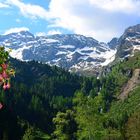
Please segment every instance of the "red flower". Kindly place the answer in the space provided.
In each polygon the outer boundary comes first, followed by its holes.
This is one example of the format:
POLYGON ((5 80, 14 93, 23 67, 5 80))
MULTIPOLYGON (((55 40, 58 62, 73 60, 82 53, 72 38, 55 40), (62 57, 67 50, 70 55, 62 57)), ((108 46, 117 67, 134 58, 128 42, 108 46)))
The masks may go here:
POLYGON ((8 76, 5 70, 4 70, 2 74, 2 77, 5 78, 3 79, 8 78, 8 76))
POLYGON ((5 90, 10 88, 11 86, 9 82, 7 83, 8 84, 4 83, 3 88, 5 90))

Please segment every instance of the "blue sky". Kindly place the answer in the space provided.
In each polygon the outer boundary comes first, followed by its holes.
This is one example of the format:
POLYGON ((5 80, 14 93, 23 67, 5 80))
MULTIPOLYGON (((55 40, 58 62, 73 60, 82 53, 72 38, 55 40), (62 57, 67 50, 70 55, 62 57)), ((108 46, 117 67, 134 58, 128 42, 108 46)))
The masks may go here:
POLYGON ((33 33, 37 35, 65 34, 70 33, 74 33, 81 34, 92 37, 100 41, 105 41, 105 42, 109 41, 113 37, 119 37, 124 31, 128 27, 140 23, 140 11, 139 13, 140 1, 138 0, 0 0, 0 15, 1 19, 0 24, 0 34, 7 34, 11 32, 16 32, 22 30, 28 30, 33 33))

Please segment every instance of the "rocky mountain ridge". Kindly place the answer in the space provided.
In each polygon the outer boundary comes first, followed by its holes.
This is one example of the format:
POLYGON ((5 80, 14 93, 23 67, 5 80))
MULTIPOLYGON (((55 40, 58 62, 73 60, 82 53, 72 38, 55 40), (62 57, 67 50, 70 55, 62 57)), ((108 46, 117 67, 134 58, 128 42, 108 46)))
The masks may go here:
POLYGON ((22 32, 7 34, 9 35, 1 35, 0 38, 0 44, 6 47, 6 48, 10 48, 13 50, 10 54, 11 56, 20 60, 27 61, 34 60, 38 61, 52 65, 56 65, 63 68, 67 69, 71 71, 90 71, 97 72, 99 71, 95 69, 99 69, 99 68, 108 64, 112 61, 114 60, 116 51, 115 49, 111 49, 108 44, 101 42, 98 41, 90 37, 86 37, 82 35, 72 34, 63 35, 57 34, 59 35, 43 36, 35 36, 29 32, 27 31, 20 31, 22 32))
POLYGON ((4 46, 7 48, 11 48, 12 50, 13 51, 9 54, 13 57, 23 61, 28 61, 33 60, 45 63, 52 65, 54 65, 70 70, 70 71, 79 72, 79 73, 84 72, 94 74, 98 74, 101 68, 105 66, 106 66, 110 63, 116 59, 124 59, 124 58, 129 56, 133 56, 135 52, 140 50, 140 24, 134 26, 132 26, 126 29, 123 35, 119 38, 113 38, 110 42, 106 43, 100 42, 91 37, 86 37, 82 35, 74 34, 59 34, 48 36, 36 36, 31 33, 27 31, 22 31, 17 33, 13 33, 5 35, 1 35, 0 38, 0 45, 4 46))
POLYGON ((133 56, 135 52, 139 51, 140 49, 140 24, 133 26, 127 28, 122 36, 118 39, 117 48, 117 52, 116 57, 123 58, 130 56, 133 56))

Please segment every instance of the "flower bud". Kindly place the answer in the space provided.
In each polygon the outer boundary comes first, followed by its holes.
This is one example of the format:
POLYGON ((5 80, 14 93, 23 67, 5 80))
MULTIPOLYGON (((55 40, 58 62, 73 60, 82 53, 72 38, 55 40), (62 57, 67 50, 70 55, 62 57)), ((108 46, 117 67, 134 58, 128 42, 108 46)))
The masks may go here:
POLYGON ((3 89, 6 90, 7 88, 7 86, 4 82, 3 89))
POLYGON ((2 103, 0 103, 0 109, 4 108, 3 107, 2 103))
POLYGON ((11 86, 10 83, 7 83, 6 87, 8 90, 11 86))
POLYGON ((8 66, 8 65, 4 63, 5 64, 1 64, 1 65, 4 71, 5 70, 6 70, 8 66))
POLYGON ((0 73, 0 82, 2 82, 3 81, 3 77, 0 73))

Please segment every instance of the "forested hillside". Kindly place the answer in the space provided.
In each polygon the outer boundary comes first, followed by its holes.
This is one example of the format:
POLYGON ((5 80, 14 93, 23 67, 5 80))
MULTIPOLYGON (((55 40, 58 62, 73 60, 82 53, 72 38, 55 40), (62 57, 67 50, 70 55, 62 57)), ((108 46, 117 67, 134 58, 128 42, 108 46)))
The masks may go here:
MULTIPOLYGON (((90 89, 92 85, 88 88, 86 85, 91 81, 86 78, 80 77, 74 74, 70 74, 70 73, 60 68, 56 67, 51 67, 47 65, 35 62, 36 61, 28 62, 22 62, 12 59, 11 60, 11 64, 15 69, 16 73, 15 77, 11 81, 11 89, 4 91, 1 87, 0 101, 5 105, 1 111, 2 115, 0 115, 2 118, 2 123, 6 128, 2 130, 1 135, 7 135, 11 139, 18 140, 22 138, 27 139, 25 135, 30 135, 29 131, 33 129, 38 130, 47 134, 51 134, 54 130, 54 125, 51 118, 55 117, 58 111, 65 111, 68 109, 72 109, 72 99, 75 92, 83 87, 83 89, 86 93, 90 89), (7 126, 3 120, 8 121, 8 124, 13 123, 12 117, 17 125, 13 125, 7 126), (7 116, 9 118, 4 118, 7 116), (12 115, 11 117, 8 115, 12 115), (10 135, 12 132, 12 136, 10 135)), ((33 137, 35 137, 34 135, 33 133, 33 137)))
POLYGON ((106 68, 99 79, 92 77, 88 78, 75 75, 55 66, 51 67, 50 66, 33 61, 29 62, 21 62, 11 58, 11 64, 15 69, 17 75, 11 79, 11 89, 4 91, 1 87, 0 96, 0 100, 4 105, 0 112, 0 139, 5 140, 77 140, 122 140, 133 139, 138 140, 140 136, 140 128, 139 126, 140 122, 139 115, 140 93, 139 95, 140 86, 139 79, 139 74, 135 74, 136 70, 140 69, 140 54, 138 53, 133 57, 127 58, 118 63, 106 68), (126 94, 124 90, 133 78, 135 84, 126 94), (121 98, 122 93, 126 98, 121 98))

